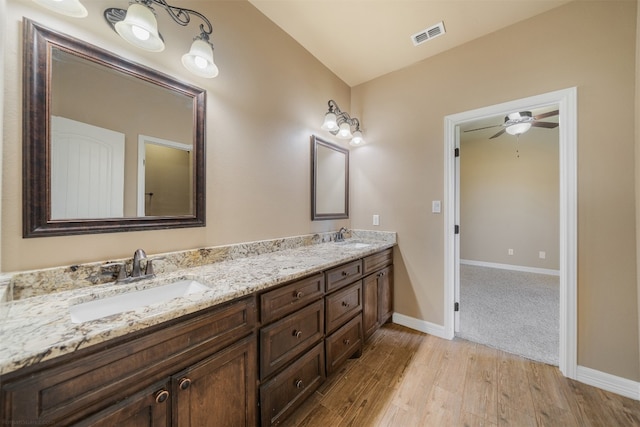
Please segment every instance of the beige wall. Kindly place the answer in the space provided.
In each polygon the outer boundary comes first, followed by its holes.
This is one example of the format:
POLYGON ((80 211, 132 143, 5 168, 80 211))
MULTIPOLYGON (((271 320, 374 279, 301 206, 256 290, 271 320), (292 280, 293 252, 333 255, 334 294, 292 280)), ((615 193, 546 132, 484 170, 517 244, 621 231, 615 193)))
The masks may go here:
POLYGON ((216 79, 201 79, 191 75, 180 63, 180 57, 188 48, 198 26, 187 30, 171 22, 169 17, 159 14, 159 23, 168 48, 160 54, 132 50, 109 29, 102 16, 102 8, 115 6, 112 1, 84 2, 91 16, 81 20, 56 16, 30 2, 9 1, 0 26, 7 34, 6 72, 3 79, 6 85, 3 150, 4 184, 2 188, 2 271, 14 271, 132 256, 136 248, 144 248, 148 254, 333 230, 350 225, 349 220, 311 222, 310 217, 310 135, 316 133, 331 140, 319 129, 329 98, 333 98, 341 105, 349 106, 351 89, 247 2, 182 2, 181 6, 195 8, 213 21, 216 61, 221 73, 216 79), (184 80, 207 90, 207 161, 207 226, 202 228, 27 239, 22 239, 21 162, 21 109, 22 19, 23 15, 52 28, 101 46, 128 58, 184 80))
MULTIPOLYGON (((534 128, 517 138, 506 133, 495 139, 475 139, 472 133, 462 133, 460 143, 460 259, 467 260, 555 270, 559 270, 559 174, 558 129, 546 129, 534 128), (539 258, 539 251, 544 251, 547 256, 543 259, 539 258), (513 255, 508 255, 508 249, 513 249, 513 255)), ((499 124, 503 117, 497 117, 499 124)))
POLYGON ((352 111, 364 125, 369 145, 352 152, 354 189, 352 224, 354 228, 369 226, 373 212, 381 214, 381 229, 398 231, 395 308, 399 313, 440 325, 444 323, 444 242, 443 215, 431 214, 431 200, 442 200, 444 189, 443 118, 448 115, 574 86, 578 87, 578 365, 639 381, 638 315, 636 267, 634 163, 634 109, 636 5, 635 1, 574 2, 484 37, 415 65, 356 87, 352 91, 352 111))

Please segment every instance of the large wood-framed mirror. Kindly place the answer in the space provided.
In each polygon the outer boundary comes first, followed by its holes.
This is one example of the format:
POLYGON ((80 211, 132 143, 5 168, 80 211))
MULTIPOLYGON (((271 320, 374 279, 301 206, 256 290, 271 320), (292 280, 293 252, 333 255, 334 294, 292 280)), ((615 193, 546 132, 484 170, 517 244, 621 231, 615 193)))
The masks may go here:
MULTIPOLYGON (((176 80, 162 73, 124 59, 105 50, 47 28, 30 20, 24 19, 23 130, 23 237, 35 237, 205 226, 205 134, 206 94, 204 90, 176 80), (145 186, 139 183, 139 165, 144 163, 150 170, 150 161, 172 162, 176 155, 181 158, 182 188, 173 188, 163 204, 170 203, 182 193, 180 209, 149 210, 149 205, 161 199, 166 185, 147 181, 145 186), (146 153, 138 147, 141 135, 164 141, 175 141, 180 147, 175 156, 167 150, 167 155, 138 159, 146 153), (139 203, 146 203, 146 215, 139 203), (146 188, 147 194, 136 194, 146 188)), ((168 170, 168 163, 156 165, 156 169, 168 170)))
POLYGON ((345 219, 349 217, 349 150, 315 136, 311 136, 311 168, 312 172, 311 181, 311 204, 312 220, 345 219))

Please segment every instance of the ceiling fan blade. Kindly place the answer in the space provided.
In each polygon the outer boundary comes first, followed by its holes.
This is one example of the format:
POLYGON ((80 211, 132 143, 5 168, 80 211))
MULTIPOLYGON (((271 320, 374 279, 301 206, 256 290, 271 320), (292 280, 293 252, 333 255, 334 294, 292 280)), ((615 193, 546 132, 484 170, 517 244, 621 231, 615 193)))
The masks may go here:
POLYGON ((539 122, 535 121, 531 123, 531 125, 537 127, 548 128, 550 129, 558 127, 559 123, 545 122, 539 122))
POLYGON ((500 124, 496 125, 484 127, 468 130, 463 131, 465 132, 469 132, 476 131, 480 130, 489 129, 502 126, 503 125, 500 124))
POLYGON ((559 110, 555 110, 549 112, 540 114, 534 117, 534 120, 538 120, 549 117, 555 116, 559 114, 559 110))
POLYGON ((490 137, 489 139, 491 139, 501 136, 504 132, 505 134, 506 129, 502 129, 502 130, 490 137))

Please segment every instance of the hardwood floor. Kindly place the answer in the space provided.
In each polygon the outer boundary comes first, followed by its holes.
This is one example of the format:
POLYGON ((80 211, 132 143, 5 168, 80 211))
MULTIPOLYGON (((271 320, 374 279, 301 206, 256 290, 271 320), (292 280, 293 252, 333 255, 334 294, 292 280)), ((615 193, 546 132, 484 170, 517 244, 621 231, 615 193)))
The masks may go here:
POLYGON ((387 324, 375 333, 367 344, 360 359, 350 359, 340 371, 331 376, 282 426, 291 427, 387 426, 400 427, 425 426, 608 426, 640 426, 640 402, 598 389, 563 377, 556 367, 532 361, 475 343, 459 339, 450 341, 423 334, 397 325, 387 324))

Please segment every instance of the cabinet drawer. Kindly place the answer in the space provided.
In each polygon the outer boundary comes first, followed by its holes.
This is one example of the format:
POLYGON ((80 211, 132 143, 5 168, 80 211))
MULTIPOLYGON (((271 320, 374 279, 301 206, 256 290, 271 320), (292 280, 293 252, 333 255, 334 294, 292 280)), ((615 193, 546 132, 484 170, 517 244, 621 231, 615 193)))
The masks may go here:
POLYGON ((360 259, 334 268, 326 272, 326 292, 328 293, 349 284, 362 277, 362 263, 360 259))
POLYGON ((361 280, 348 287, 326 297, 326 332, 328 334, 339 327, 355 315, 362 310, 362 282, 361 280))
POLYGON ((167 373, 187 366, 251 333, 256 327, 256 306, 255 297, 250 297, 187 316, 123 337, 8 374, 2 378, 2 395, 4 399, 4 407, 0 409, 1 422, 27 420, 31 423, 45 422, 54 424, 62 420, 66 423, 72 423, 114 403, 125 391, 129 394, 145 388, 166 377, 167 373))
POLYGON ((260 296, 261 308, 261 319, 263 324, 269 323, 291 313, 296 310, 303 307, 307 304, 323 296, 324 292, 324 278, 323 274, 318 274, 311 277, 294 282, 272 291, 266 292, 260 296))
POLYGON ((260 378, 264 379, 322 339, 324 335, 324 301, 320 300, 268 326, 262 328, 260 332, 260 378))
POLYGON ((393 263, 393 250, 394 249, 390 248, 369 256, 363 259, 363 274, 366 275, 385 267, 393 263))
POLYGON ((353 355, 361 351, 363 342, 362 335, 362 316, 358 315, 330 336, 325 340, 326 350, 327 376, 333 372, 345 361, 353 355))
POLYGON ((262 426, 277 425, 290 414, 323 383, 326 377, 324 367, 324 343, 320 343, 282 372, 264 384, 260 388, 260 401, 262 426))

